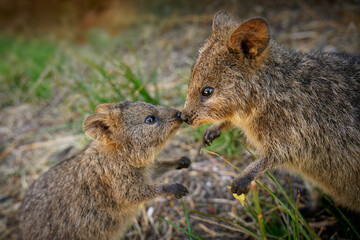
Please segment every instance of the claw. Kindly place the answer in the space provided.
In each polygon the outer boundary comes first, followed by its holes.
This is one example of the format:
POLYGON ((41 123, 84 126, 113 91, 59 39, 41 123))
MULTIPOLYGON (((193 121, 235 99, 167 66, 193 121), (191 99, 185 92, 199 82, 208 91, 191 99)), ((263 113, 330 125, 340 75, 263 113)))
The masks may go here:
POLYGON ((191 164, 191 160, 188 157, 184 156, 180 158, 178 167, 176 169, 188 168, 191 164))
POLYGON ((249 192, 250 188, 251 180, 247 178, 243 178, 239 177, 240 178, 235 179, 232 184, 231 187, 231 191, 232 193, 236 193, 237 195, 246 194, 249 192))
POLYGON ((174 189, 173 190, 174 192, 173 193, 175 198, 180 198, 187 195, 188 193, 188 192, 187 188, 180 184, 177 183, 173 185, 174 189))
POLYGON ((203 141, 203 144, 206 148, 206 146, 210 146, 211 142, 220 136, 221 132, 217 130, 209 128, 207 128, 204 132, 202 137, 203 141))

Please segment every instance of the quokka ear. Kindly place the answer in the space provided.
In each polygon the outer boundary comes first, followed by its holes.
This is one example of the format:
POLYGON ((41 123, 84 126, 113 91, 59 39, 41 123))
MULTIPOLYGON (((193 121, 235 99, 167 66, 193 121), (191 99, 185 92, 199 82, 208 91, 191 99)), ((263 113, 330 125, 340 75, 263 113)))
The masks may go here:
POLYGON ((220 10, 222 11, 217 12, 214 17, 213 20, 212 27, 212 31, 215 32, 219 32, 223 26, 227 25, 228 22, 230 22, 231 18, 229 14, 224 10, 220 10))
POLYGON ((104 114, 108 113, 110 108, 113 104, 111 103, 103 103, 105 104, 100 104, 96 106, 95 111, 97 113, 104 114))
POLYGON ((108 139, 110 133, 109 126, 109 121, 106 114, 94 114, 89 116, 84 120, 83 124, 83 128, 86 134, 91 138, 95 140, 103 140, 108 139))
POLYGON ((254 58, 258 56, 266 49, 268 45, 270 40, 270 36, 268 24, 266 20, 262 18, 253 18, 241 24, 232 34, 229 40, 229 47, 233 50, 238 52, 242 52, 246 57, 250 58, 254 58))

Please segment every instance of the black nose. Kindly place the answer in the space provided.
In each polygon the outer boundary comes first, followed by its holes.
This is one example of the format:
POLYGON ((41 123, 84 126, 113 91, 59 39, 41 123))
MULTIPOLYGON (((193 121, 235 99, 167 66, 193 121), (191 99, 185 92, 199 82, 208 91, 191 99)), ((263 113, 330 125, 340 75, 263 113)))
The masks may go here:
POLYGON ((178 111, 174 114, 174 118, 179 119, 177 120, 181 120, 181 113, 182 112, 178 111))

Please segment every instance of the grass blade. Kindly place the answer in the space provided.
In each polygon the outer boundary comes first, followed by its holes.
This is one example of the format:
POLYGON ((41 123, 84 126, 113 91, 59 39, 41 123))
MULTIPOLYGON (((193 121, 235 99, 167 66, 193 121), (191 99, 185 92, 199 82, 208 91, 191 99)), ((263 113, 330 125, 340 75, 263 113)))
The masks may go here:
POLYGON ((133 72, 130 67, 123 63, 120 63, 120 69, 124 70, 123 77, 126 79, 134 85, 134 91, 138 92, 144 99, 145 101, 156 105, 156 104, 160 104, 159 103, 156 98, 151 97, 150 93, 146 90, 145 85, 145 83, 143 83, 142 79, 138 78, 133 72))
POLYGON ((166 220, 166 219, 155 214, 155 216, 156 216, 167 223, 171 225, 177 229, 196 239, 201 240, 202 240, 204 239, 199 236, 193 234, 189 232, 183 228, 182 228, 168 220, 166 220))
MULTIPOLYGON (((191 234, 191 229, 189 220, 187 212, 187 210, 183 201, 181 199, 181 202, 183 206, 183 208, 185 215, 186 220, 189 233, 191 234)), ((192 236, 190 234, 189 236, 190 240, 192 240, 192 236)))
POLYGON ((314 238, 319 238, 317 234, 314 231, 308 224, 304 217, 302 216, 300 212, 297 211, 289 196, 287 195, 285 191, 280 184, 273 174, 269 173, 271 172, 266 171, 266 173, 276 185, 277 187, 285 198, 286 200, 289 204, 293 211, 294 210, 296 213, 296 218, 299 218, 301 222, 301 224, 303 224, 312 236, 314 238))
POLYGON ((110 86, 112 90, 116 93, 121 100, 125 99, 124 98, 120 91, 111 80, 112 80, 112 76, 106 72, 104 68, 103 68, 99 65, 92 61, 88 59, 83 58, 83 61, 89 65, 90 66, 96 69, 101 75, 104 79, 110 86))
POLYGON ((265 240, 267 239, 266 235, 266 231, 265 231, 263 215, 261 209, 259 201, 258 192, 258 191, 256 188, 256 184, 252 182, 251 185, 253 196, 255 207, 257 214, 257 218, 260 230, 261 235, 263 240, 265 239, 265 240))
MULTIPOLYGON (((294 219, 292 215, 292 220, 294 221, 298 221, 300 217, 302 223, 310 233, 311 234, 313 238, 319 238, 315 232, 313 230, 308 224, 306 220, 303 217, 297 210, 293 203, 292 198, 289 197, 281 185, 275 177, 268 171, 266 171, 266 173, 275 184, 287 201, 294 212, 295 214, 294 213, 295 218, 294 219)), ((240 141, 239 141, 242 146, 248 151, 255 160, 257 159, 255 155, 240 141)), ((285 208, 287 208, 286 205, 285 208)))
MULTIPOLYGON (((294 220, 298 217, 298 215, 294 215, 282 201, 269 189, 263 185, 259 183, 256 183, 259 185, 269 193, 271 194, 273 198, 274 198, 278 201, 280 205, 282 205, 284 211, 294 220)), ((314 238, 310 238, 306 232, 300 224, 299 227, 305 238, 309 240, 312 239, 317 239, 319 238, 315 232, 314 234, 316 235, 312 237, 314 238)), ((310 229, 313 231, 311 228, 310 229)))
POLYGON ((357 231, 356 229, 350 222, 343 212, 335 205, 333 201, 326 196, 323 197, 328 201, 328 202, 334 206, 334 207, 345 221, 349 226, 355 234, 356 235, 358 239, 360 239, 360 235, 357 231))
MULTIPOLYGON (((269 189, 260 183, 256 181, 256 184, 267 191, 268 192, 281 204, 287 214, 289 214, 293 222, 294 221, 300 220, 300 223, 303 224, 311 235, 311 238, 301 225, 298 226, 300 230, 306 239, 317 239, 319 238, 303 217, 297 210, 296 212, 296 208, 292 202, 291 198, 289 197, 278 181, 270 172, 266 171, 266 173, 275 184, 285 198, 288 204, 290 205, 291 209, 285 204, 269 189)), ((209 153, 218 156, 236 169, 241 172, 242 171, 227 160, 219 155, 219 154, 203 149, 204 150, 209 153)), ((249 152, 254 159, 256 159, 256 157, 244 144, 239 141, 244 148, 249 152)))
MULTIPOLYGON (((300 197, 300 192, 297 197, 295 208, 295 216, 299 216, 298 215, 298 209, 300 197)), ((298 238, 299 239, 300 239, 299 228, 298 229, 299 224, 298 217, 296 217, 295 223, 296 229, 296 234, 298 238)))
POLYGON ((203 151, 207 152, 211 154, 219 157, 230 165, 234 168, 240 172, 242 172, 242 170, 241 169, 237 167, 229 161, 224 158, 220 155, 214 152, 208 150, 204 148, 201 148, 200 153, 203 151))

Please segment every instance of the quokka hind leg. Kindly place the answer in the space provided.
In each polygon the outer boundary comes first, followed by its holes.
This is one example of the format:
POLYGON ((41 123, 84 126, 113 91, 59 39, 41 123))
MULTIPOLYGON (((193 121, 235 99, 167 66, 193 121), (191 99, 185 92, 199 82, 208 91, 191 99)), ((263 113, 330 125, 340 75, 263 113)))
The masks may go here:
POLYGON ((191 164, 191 160, 188 158, 184 156, 179 159, 174 161, 157 161, 154 166, 153 168, 152 175, 152 179, 154 179, 154 180, 158 178, 162 175, 168 171, 177 169, 188 168, 191 164))
POLYGON ((305 206, 299 208, 300 212, 306 217, 310 217, 314 215, 320 209, 319 205, 320 205, 321 194, 317 188, 310 183, 312 182, 307 181, 304 179, 306 190, 309 192, 310 198, 305 204, 305 206))

